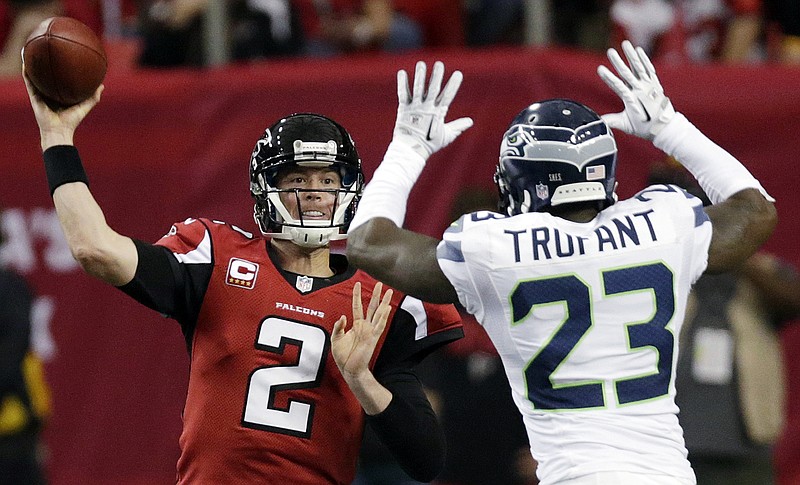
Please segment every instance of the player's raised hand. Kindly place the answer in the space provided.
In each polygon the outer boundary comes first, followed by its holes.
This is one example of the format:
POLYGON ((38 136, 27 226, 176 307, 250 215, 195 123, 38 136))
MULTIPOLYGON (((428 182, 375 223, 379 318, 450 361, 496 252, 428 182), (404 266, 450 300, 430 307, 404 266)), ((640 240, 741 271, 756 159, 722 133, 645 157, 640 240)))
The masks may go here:
POLYGON ((39 94, 28 78, 23 63, 22 74, 28 92, 29 98, 40 132, 42 151, 53 145, 72 145, 74 133, 78 126, 95 105, 99 102, 104 86, 100 85, 91 97, 80 103, 64 109, 56 110, 52 109, 39 94))
POLYGON ((625 108, 623 112, 608 114, 601 116, 609 126, 651 141, 676 114, 657 77, 653 64, 641 47, 635 47, 627 40, 622 42, 622 48, 629 65, 625 63, 616 50, 612 48, 608 49, 607 55, 618 76, 602 65, 598 67, 598 73, 603 80, 623 101, 625 108))
POLYGON ((426 90, 426 64, 422 61, 417 61, 412 89, 409 88, 408 75, 405 70, 398 71, 397 78, 398 101, 399 101, 396 123, 394 130, 394 140, 403 141, 413 148, 425 159, 435 152, 448 145, 463 132, 473 125, 473 119, 466 117, 444 123, 450 105, 457 93, 463 79, 463 74, 459 70, 453 73, 443 89, 441 87, 444 75, 444 64, 438 60, 434 65, 429 84, 426 90))
POLYGON ((391 308, 390 303, 393 292, 390 288, 381 299, 382 284, 379 282, 375 285, 365 317, 363 312, 360 283, 356 283, 353 290, 352 302, 353 324, 349 330, 345 330, 347 323, 347 317, 343 316, 335 323, 331 337, 331 346, 334 359, 340 371, 346 380, 351 377, 357 377, 365 372, 370 372, 368 367, 376 346, 384 330, 391 308))

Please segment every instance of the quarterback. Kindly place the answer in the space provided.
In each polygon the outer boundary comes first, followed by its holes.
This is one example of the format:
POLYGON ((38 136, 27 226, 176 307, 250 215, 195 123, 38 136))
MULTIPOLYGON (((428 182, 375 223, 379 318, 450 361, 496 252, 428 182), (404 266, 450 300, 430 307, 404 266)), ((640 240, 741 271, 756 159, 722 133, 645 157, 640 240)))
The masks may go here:
POLYGON ((349 133, 335 121, 317 114, 301 113, 285 117, 269 127, 255 145, 249 164, 251 194, 255 203, 254 216, 261 233, 256 235, 226 222, 194 217, 175 224, 155 245, 131 239, 110 228, 89 189, 72 134, 100 98, 102 86, 91 99, 63 111, 53 112, 25 79, 40 132, 46 174, 57 213, 71 251, 86 272, 116 286, 141 303, 179 322, 191 358, 176 480, 182 484, 350 484, 354 478, 364 425, 367 420, 411 477, 424 482, 435 478, 444 463, 444 440, 439 424, 412 367, 432 350, 463 335, 460 318, 453 305, 432 305, 394 290, 383 291, 380 282, 349 265, 344 255, 331 254, 329 241, 344 238, 364 184, 360 159, 349 133), (362 310, 361 289, 373 294, 365 316, 362 310), (342 316, 352 308, 352 326, 342 316))

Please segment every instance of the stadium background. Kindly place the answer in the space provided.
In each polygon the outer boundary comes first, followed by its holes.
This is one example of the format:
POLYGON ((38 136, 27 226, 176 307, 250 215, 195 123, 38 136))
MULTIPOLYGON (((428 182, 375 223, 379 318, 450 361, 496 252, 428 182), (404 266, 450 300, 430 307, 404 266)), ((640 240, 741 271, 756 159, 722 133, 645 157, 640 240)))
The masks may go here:
MULTIPOLYGON (((368 180, 390 140, 396 107, 395 70, 412 70, 418 55, 275 61, 203 71, 135 71, 114 67, 114 54, 102 101, 77 132, 76 142, 84 159, 92 189, 113 228, 133 237, 155 242, 173 222, 197 216, 216 218, 255 232, 248 189, 247 165, 253 144, 270 122, 290 112, 311 111, 332 116, 349 129, 360 151, 368 180)), ((8 209, 2 223, 17 235, 3 247, 4 258, 31 280, 37 291, 50 302, 48 319, 55 348, 46 368, 53 392, 54 412, 45 435, 50 452, 49 469, 53 484, 157 484, 173 482, 188 367, 185 345, 176 324, 131 301, 120 292, 84 275, 73 263, 62 240, 44 177, 36 126, 21 80, 0 81, 0 204, 8 209)), ((448 117, 472 116, 476 126, 431 160, 411 197, 406 227, 438 237, 449 222, 451 200, 464 186, 493 189, 491 180, 502 132, 516 113, 533 100, 570 96, 602 113, 623 108, 594 72, 603 56, 585 52, 512 47, 481 51, 427 51, 422 57, 425 61, 443 60, 448 70, 461 69, 466 79, 448 117)), ((703 131, 745 163, 776 199, 781 222, 765 248, 799 266, 800 218, 796 217, 800 124, 800 77, 797 68, 774 65, 726 67, 718 65, 656 65, 673 104, 703 131)), ((800 461, 800 362, 793 358, 800 340, 800 330, 788 329, 782 334, 789 378, 788 422, 777 452, 779 478, 789 476, 800 461)), ((650 164, 664 157, 648 143, 619 133, 619 196, 628 197, 643 187, 650 164)))

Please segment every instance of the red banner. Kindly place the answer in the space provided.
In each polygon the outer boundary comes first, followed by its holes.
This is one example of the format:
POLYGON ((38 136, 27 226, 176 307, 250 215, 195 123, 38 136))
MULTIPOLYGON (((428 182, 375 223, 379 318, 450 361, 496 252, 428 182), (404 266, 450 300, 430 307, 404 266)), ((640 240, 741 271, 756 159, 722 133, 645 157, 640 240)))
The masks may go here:
MULTIPOLYGON (((391 138, 396 108, 396 69, 413 70, 417 55, 395 57, 362 57, 345 59, 276 61, 205 71, 110 71, 102 101, 79 129, 76 138, 95 195, 112 227, 121 233, 147 241, 155 241, 176 221, 199 216, 221 219, 256 232, 248 190, 248 160, 255 141, 270 123, 291 112, 310 111, 329 115, 347 127, 359 148, 369 179, 391 138)), ((44 177, 35 122, 21 80, 0 83, 1 205, 7 209, 1 224, 8 240, 0 253, 6 262, 26 275, 43 298, 37 317, 41 325, 48 323, 54 344, 46 370, 53 389, 54 414, 45 434, 50 453, 49 471, 53 484, 160 484, 173 482, 188 366, 185 347, 178 326, 128 299, 124 294, 83 274, 74 264, 63 241, 44 177)), ((466 187, 490 188, 502 133, 515 114, 534 100, 565 96, 583 102, 601 113, 623 109, 621 103, 594 72, 604 58, 591 54, 516 48, 502 51, 448 51, 421 55, 425 61, 443 60, 448 69, 461 69, 466 77, 449 117, 472 116, 476 125, 430 161, 411 197, 406 227, 438 237, 450 221, 450 206, 457 193, 466 187)), ((746 164, 776 199, 781 221, 766 249, 800 266, 796 237, 800 232, 800 218, 791 217, 798 184, 796 139, 800 123, 800 70, 780 66, 734 67, 658 65, 659 75, 675 106, 709 136, 746 164)), ((664 157, 647 142, 619 134, 619 194, 625 198, 643 187, 650 164, 664 157)), ((790 409, 800 410, 800 403, 790 396, 790 409)))

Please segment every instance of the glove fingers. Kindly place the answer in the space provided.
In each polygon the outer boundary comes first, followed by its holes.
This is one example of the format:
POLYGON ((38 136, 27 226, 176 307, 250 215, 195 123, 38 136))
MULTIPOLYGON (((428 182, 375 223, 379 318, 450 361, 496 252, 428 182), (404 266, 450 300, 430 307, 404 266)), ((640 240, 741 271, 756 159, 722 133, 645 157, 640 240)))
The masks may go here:
POLYGON ((415 72, 412 97, 412 102, 417 103, 421 103, 424 97, 426 76, 426 64, 422 61, 418 61, 416 65, 415 72))
POLYGON ((647 72, 648 76, 652 83, 663 91, 663 89, 658 78, 654 67, 651 61, 644 51, 641 47, 637 47, 636 51, 643 65, 647 72))
POLYGON ((631 70, 635 77, 639 80, 647 80, 649 79, 640 58, 630 41, 622 41, 622 48, 631 70))
POLYGON ((609 48, 607 54, 609 59, 622 80, 631 88, 635 87, 638 83, 636 76, 631 71, 614 48, 609 48))
POLYGON ((444 64, 440 61, 436 61, 434 64, 429 85, 428 90, 425 96, 425 100, 432 103, 436 102, 439 95, 444 74, 444 64))
POLYGON ((462 133, 468 129, 473 126, 473 120, 468 117, 464 117, 451 121, 444 126, 458 134, 462 133))
POLYGON ((463 74, 459 71, 455 71, 451 76, 437 101, 437 104, 442 107, 446 108, 450 105, 457 93, 463 80, 463 74))
POLYGON ((597 73, 601 78, 619 97, 623 98, 630 88, 621 80, 615 75, 605 66, 602 65, 597 68, 597 73))
POLYGON ((397 89, 398 99, 400 106, 409 104, 411 95, 409 91, 408 80, 408 73, 404 70, 399 70, 397 73, 397 89))
POLYGON ((601 115, 601 117, 609 128, 620 130, 627 133, 632 133, 632 128, 628 119, 624 112, 618 113, 613 113, 601 115))

